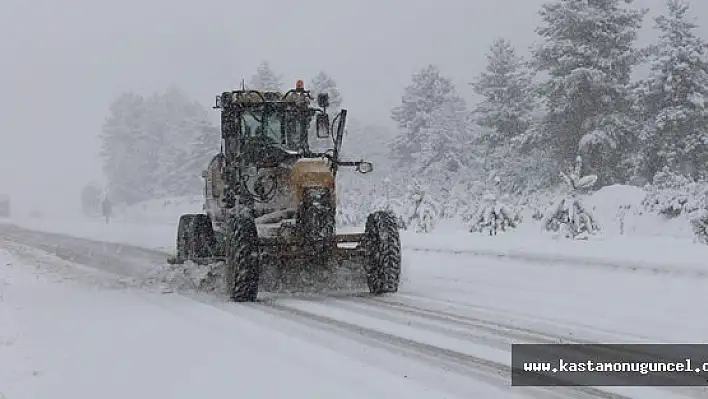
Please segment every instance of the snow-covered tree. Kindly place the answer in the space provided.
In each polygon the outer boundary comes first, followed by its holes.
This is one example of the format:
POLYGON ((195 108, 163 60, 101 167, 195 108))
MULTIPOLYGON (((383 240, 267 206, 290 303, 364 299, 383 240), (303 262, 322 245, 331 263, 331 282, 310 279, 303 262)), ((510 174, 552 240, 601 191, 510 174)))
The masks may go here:
POLYGON ((579 196, 582 192, 592 187, 597 180, 597 175, 589 175, 581 177, 582 163, 582 159, 578 155, 574 170, 570 173, 561 172, 561 176, 568 187, 568 192, 555 201, 553 205, 548 209, 544 218, 543 223, 545 230, 558 233, 562 235, 566 238, 577 239, 587 239, 589 235, 595 234, 600 229, 594 217, 581 202, 579 196))
POLYGON ((111 192, 112 199, 117 202, 133 203, 150 198, 157 168, 146 164, 146 158, 144 154, 144 143, 146 139, 146 133, 144 128, 146 117, 145 101, 141 96, 131 93, 124 93, 116 98, 110 105, 109 114, 104 123, 101 134, 101 156, 103 160, 103 169, 108 181, 107 189, 111 192))
POLYGON ((415 171, 415 176, 426 176, 430 178, 440 177, 445 182, 455 175, 466 170, 470 166, 474 136, 468 114, 463 101, 444 103, 429 114, 429 123, 420 129, 420 139, 421 149, 415 171))
POLYGON ((374 211, 383 210, 392 214, 398 223, 398 227, 402 229, 407 229, 406 219, 411 210, 409 198, 400 195, 400 186, 392 184, 392 179, 386 175, 378 184, 373 193, 371 204, 369 211, 374 211))
POLYGON ((433 112, 447 104, 462 101, 450 79, 443 77, 436 66, 429 65, 412 76, 412 82, 405 89, 401 104, 392 110, 392 118, 398 125, 400 132, 395 138, 391 148, 393 157, 398 160, 400 165, 412 165, 423 150, 424 135, 422 131, 430 126, 433 112))
POLYGON ((190 131, 182 128, 183 112, 189 112, 186 105, 188 101, 184 92, 176 88, 170 88, 163 93, 154 93, 146 103, 146 123, 144 127, 146 134, 142 145, 145 161, 149 163, 156 172, 156 178, 154 182, 154 197, 163 197, 176 194, 172 188, 181 176, 176 170, 184 164, 180 162, 188 156, 187 145, 191 140, 190 131))
POLYGON ((83 188, 81 192, 81 199, 82 209, 83 213, 87 216, 94 216, 99 214, 101 207, 101 201, 103 190, 98 183, 94 182, 88 182, 83 188))
POLYGON ((695 241, 703 244, 708 245, 708 209, 703 209, 700 214, 695 217, 691 220, 691 224, 693 231, 695 235, 695 241))
POLYGON ((249 79, 248 89, 256 90, 279 91, 283 91, 282 77, 273 71, 268 61, 264 61, 257 66, 256 73, 249 79))
POLYGON ((198 194, 203 187, 201 176, 202 172, 213 157, 220 151, 221 130, 204 118, 196 116, 185 120, 182 129, 191 128, 193 133, 189 139, 191 140, 185 148, 175 151, 175 154, 184 153, 184 158, 173 158, 172 163, 176 168, 171 171, 165 171, 164 180, 164 189, 173 195, 179 196, 183 195, 198 194))
POLYGON ((433 231, 437 222, 439 205, 433 199, 418 181, 414 181, 409 187, 405 198, 402 200, 404 207, 401 211, 400 217, 401 227, 406 230, 412 229, 419 233, 428 233, 433 231))
POLYGON ((487 55, 487 67, 472 84, 476 92, 482 99, 474 110, 474 119, 479 128, 476 153, 484 154, 483 170, 485 176, 493 172, 502 179, 505 192, 516 194, 548 182, 548 176, 549 158, 543 149, 535 148, 521 148, 520 144, 531 126, 535 115, 537 103, 531 79, 531 74, 525 62, 508 40, 500 38, 493 42, 487 55))
POLYGON ((657 16, 655 28, 660 32, 659 42, 653 48, 653 58, 651 64, 651 77, 642 83, 643 105, 642 109, 646 118, 642 138, 646 177, 651 179, 655 173, 665 166, 673 170, 695 178, 708 176, 708 103, 708 43, 696 34, 697 24, 687 16, 689 5, 681 0, 668 0, 668 15, 657 16))
POLYGON ((160 194, 164 196, 177 196, 193 194, 198 194, 202 188, 201 173, 213 155, 219 151, 220 137, 220 132, 209 120, 207 111, 200 104, 193 100, 184 92, 176 88, 171 88, 165 92, 155 94, 150 103, 150 127, 151 135, 159 149, 155 155, 159 162, 159 174, 158 178, 160 194))
POLYGON ((634 0, 557 0, 543 5, 540 14, 544 24, 536 30, 544 41, 533 52, 533 62, 538 72, 547 77, 538 88, 548 110, 540 128, 532 130, 526 140, 540 147, 547 146, 552 148, 560 160, 570 163, 577 153, 582 154, 590 171, 601 175, 605 183, 624 179, 623 172, 618 167, 623 157, 635 145, 636 127, 630 112, 632 104, 630 93, 630 79, 633 68, 642 58, 642 52, 634 47, 636 38, 646 11, 627 8, 634 0))
POLYGON ((665 166, 655 174, 651 184, 647 189, 647 194, 642 203, 643 207, 648 211, 654 213, 659 214, 668 218, 674 218, 683 214, 691 216, 708 206, 708 188, 704 183, 698 182, 682 174, 673 171, 667 166, 665 166))
POLYGON ((487 55, 487 67, 472 84, 476 93, 482 97, 482 101, 478 103, 474 111, 476 123, 485 127, 486 134, 481 137, 488 145, 495 147, 501 144, 507 144, 524 134, 530 125, 532 112, 534 108, 534 100, 530 74, 525 65, 523 58, 518 55, 510 42, 502 37, 493 42, 487 55))
POLYGON ((474 135, 473 126, 463 102, 451 102, 432 112, 429 125, 421 130, 421 151, 418 155, 415 163, 403 171, 409 177, 426 180, 433 191, 429 191, 427 195, 431 195, 446 205, 438 210, 438 216, 442 218, 454 217, 453 208, 453 191, 459 184, 471 180, 470 171, 478 170, 477 165, 480 161, 480 155, 474 146, 474 135))
POLYGON ((147 99, 133 94, 125 94, 116 99, 111 107, 111 114, 105 122, 102 135, 102 156, 104 160, 104 171, 108 179, 108 189, 114 202, 131 203, 166 196, 176 196, 199 193, 202 187, 201 172, 209 161, 210 157, 219 150, 220 136, 219 130, 209 121, 205 109, 179 89, 172 88, 162 93, 155 93, 147 99))
POLYGON ((336 81, 330 76, 323 71, 320 71, 316 76, 312 78, 308 88, 311 92, 315 101, 319 93, 326 93, 329 95, 330 109, 335 112, 341 108, 343 100, 340 92, 337 87, 336 81))
POLYGON ((471 220, 472 224, 469 232, 478 233, 486 233, 489 235, 496 235, 499 231, 504 232, 510 229, 516 228, 521 221, 520 216, 507 202, 509 197, 501 194, 499 187, 501 180, 498 175, 493 179, 495 187, 494 190, 486 190, 483 197, 483 202, 471 220))

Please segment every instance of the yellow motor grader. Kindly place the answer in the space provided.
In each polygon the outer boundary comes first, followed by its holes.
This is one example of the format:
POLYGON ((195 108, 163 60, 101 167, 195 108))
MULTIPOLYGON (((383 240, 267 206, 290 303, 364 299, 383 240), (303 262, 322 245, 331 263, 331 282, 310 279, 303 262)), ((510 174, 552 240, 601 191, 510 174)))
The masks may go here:
POLYGON ((359 173, 370 173, 373 169, 371 162, 339 160, 347 114, 343 109, 331 119, 328 113, 329 99, 326 93, 318 94, 316 106, 310 93, 299 80, 295 88, 285 93, 241 89, 225 92, 216 97, 215 108, 221 111, 221 150, 211 161, 202 176, 205 180, 203 214, 182 214, 178 225, 176 254, 171 263, 190 261, 197 263, 225 262, 225 285, 232 300, 239 302, 256 301, 260 287, 273 288, 278 282, 309 279, 315 276, 334 279, 343 271, 353 272, 366 281, 370 292, 377 295, 398 291, 401 267, 401 251, 399 233, 395 217, 387 211, 378 211, 368 215, 363 233, 338 234, 336 230, 336 178, 339 167, 354 167, 359 173), (310 148, 310 134, 313 121, 317 139, 332 143, 327 151, 317 152, 310 148))

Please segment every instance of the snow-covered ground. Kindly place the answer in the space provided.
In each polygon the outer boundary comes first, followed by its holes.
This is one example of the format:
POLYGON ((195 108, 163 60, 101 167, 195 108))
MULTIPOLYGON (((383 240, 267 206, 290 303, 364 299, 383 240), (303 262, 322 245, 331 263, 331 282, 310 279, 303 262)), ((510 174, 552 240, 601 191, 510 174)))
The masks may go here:
MULTIPOLYGON (((239 396, 266 398, 384 397, 389 398, 511 398, 515 397, 598 398, 672 398, 681 393, 698 398, 707 395, 703 388, 509 388, 509 347, 510 343, 635 342, 701 342, 708 328, 705 320, 694 315, 702 313, 702 302, 694 300, 707 278, 681 274, 659 275, 557 263, 552 265, 442 253, 406 251, 401 293, 383 298, 349 295, 291 297, 264 293, 260 304, 234 304, 220 298, 195 294, 165 294, 145 282, 100 272, 112 247, 69 238, 60 245, 77 249, 74 254, 58 252, 64 260, 10 241, 2 242, 0 277, 0 390, 7 398, 220 397, 238 392, 239 396), (89 258, 78 253, 84 246, 98 245, 89 258), (85 266, 67 261, 78 258, 85 266)), ((151 267, 150 259, 126 252, 124 263, 134 269, 151 267)), ((48 240, 44 235, 16 237, 14 241, 48 240)))
MULTIPOLYGON (((116 285, 103 284, 103 290, 86 283, 87 271, 72 270, 59 260, 25 250, 30 259, 17 257, 0 249, 0 299, 0 397, 11 399, 75 398, 214 398, 235 396, 253 398, 441 398, 445 396, 406 376, 405 363, 400 363, 397 370, 382 370, 347 354, 358 352, 355 345, 338 352, 314 341, 306 342, 287 325, 270 314, 250 307, 228 307, 223 304, 209 305, 178 296, 167 296, 156 293, 116 289, 116 285)), ((480 386, 478 394, 492 398, 496 391, 480 386)), ((107 276, 92 276, 93 283, 111 281, 107 276)))
MULTIPOLYGON (((352 397, 503 398, 522 396, 569 398, 636 398, 707 397, 705 388, 512 388, 508 386, 509 344, 590 342, 679 343, 704 341, 708 328, 701 301, 694 300, 708 281, 708 246, 693 243, 682 219, 667 220, 637 212, 626 217, 622 235, 616 222, 618 204, 636 206, 641 197, 618 186, 598 193, 587 199, 604 228, 601 236, 585 241, 556 240, 540 232, 538 224, 527 223, 517 231, 494 237, 471 234, 449 226, 430 234, 403 233, 404 255, 403 280, 399 294, 381 298, 345 295, 293 297, 263 293, 261 303, 236 305, 217 297, 187 292, 165 295, 144 279, 161 266, 164 252, 172 250, 178 216, 195 208, 160 206, 169 217, 147 208, 159 222, 137 223, 126 214, 108 225, 99 220, 13 220, 24 227, 93 240, 0 228, 0 244, 13 253, 0 252, 0 392, 8 398, 91 397, 220 397, 237 389, 239 396, 274 398, 352 397), (17 245, 17 241, 55 253, 60 259, 17 245), (154 250, 133 249, 105 242, 130 244, 154 250), (98 274, 94 269, 108 270, 123 275, 98 274), (106 393, 105 386, 118 386, 106 393)), ((132 209, 132 218, 140 218, 140 210, 132 209)))

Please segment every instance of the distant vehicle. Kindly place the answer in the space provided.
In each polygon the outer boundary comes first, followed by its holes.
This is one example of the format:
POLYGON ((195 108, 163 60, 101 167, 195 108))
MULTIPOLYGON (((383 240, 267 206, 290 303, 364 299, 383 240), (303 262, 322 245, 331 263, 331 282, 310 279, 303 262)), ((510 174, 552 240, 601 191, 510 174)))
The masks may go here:
POLYGON ((10 217, 10 198, 8 195, 0 194, 0 217, 1 217, 5 218, 10 217))

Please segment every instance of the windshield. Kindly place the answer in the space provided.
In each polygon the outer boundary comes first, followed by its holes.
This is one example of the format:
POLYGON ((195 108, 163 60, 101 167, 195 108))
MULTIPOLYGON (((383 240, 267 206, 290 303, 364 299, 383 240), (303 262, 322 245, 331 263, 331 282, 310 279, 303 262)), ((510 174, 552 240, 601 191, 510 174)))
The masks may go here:
POLYGON ((302 134, 304 127, 302 121, 297 117, 299 113, 291 111, 268 113, 264 121, 262 111, 245 111, 242 116, 242 132, 246 137, 263 136, 268 137, 273 144, 279 144, 288 149, 297 150, 307 146, 306 136, 302 134), (305 142, 302 141, 301 137, 305 137, 305 142))

